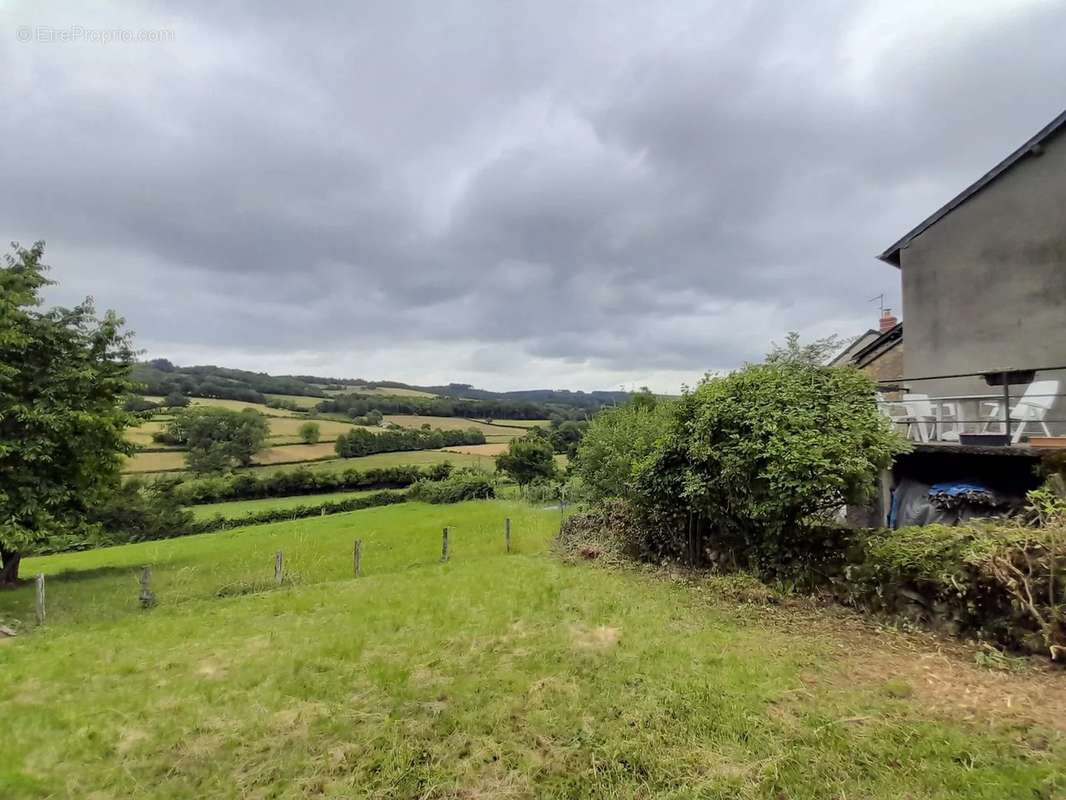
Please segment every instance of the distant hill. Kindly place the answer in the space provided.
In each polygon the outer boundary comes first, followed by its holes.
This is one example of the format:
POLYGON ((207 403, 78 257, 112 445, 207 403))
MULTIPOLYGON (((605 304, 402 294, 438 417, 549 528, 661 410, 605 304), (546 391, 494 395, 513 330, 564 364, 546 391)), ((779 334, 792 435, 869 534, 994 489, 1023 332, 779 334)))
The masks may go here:
POLYGON ((495 392, 460 383, 435 386, 424 386, 393 381, 373 381, 304 375, 274 376, 264 373, 208 365, 179 367, 164 358, 135 364, 133 378, 144 395, 164 395, 177 392, 187 396, 265 403, 270 395, 322 398, 321 410, 360 416, 373 409, 388 413, 511 419, 545 419, 554 415, 566 418, 581 417, 604 406, 626 401, 630 394, 620 391, 580 391, 541 389, 495 392))

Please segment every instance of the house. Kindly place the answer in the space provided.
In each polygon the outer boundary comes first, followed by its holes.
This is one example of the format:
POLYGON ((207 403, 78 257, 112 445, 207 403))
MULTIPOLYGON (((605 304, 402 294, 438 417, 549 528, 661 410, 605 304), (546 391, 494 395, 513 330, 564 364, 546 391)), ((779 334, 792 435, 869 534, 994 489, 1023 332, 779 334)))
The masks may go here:
MULTIPOLYGON (((907 346, 903 366, 907 378, 1066 367, 1066 112, 1062 113, 1005 159, 881 253, 879 259, 901 270, 903 306, 907 324, 907 346)), ((911 389, 931 393, 962 390, 961 385, 925 385, 911 389)))
POLYGON ((907 496, 924 501, 923 521, 941 518, 928 504, 934 487, 953 482, 977 482, 1006 503, 1016 505, 1039 481, 1035 468, 1045 447, 1066 441, 1054 437, 1066 434, 1066 212, 1066 112, 1062 113, 988 172, 888 247, 878 258, 900 270, 907 333, 904 350, 902 322, 848 353, 849 364, 882 373, 876 376, 885 390, 904 389, 907 395, 883 392, 885 410, 915 442, 912 452, 902 455, 881 479, 881 498, 868 519, 884 525, 890 505, 907 496))
POLYGON ((869 330, 858 337, 830 362, 830 366, 853 366, 868 374, 876 381, 899 381, 904 377, 903 366, 903 324, 892 315, 890 309, 884 309, 879 324, 879 331, 869 330))

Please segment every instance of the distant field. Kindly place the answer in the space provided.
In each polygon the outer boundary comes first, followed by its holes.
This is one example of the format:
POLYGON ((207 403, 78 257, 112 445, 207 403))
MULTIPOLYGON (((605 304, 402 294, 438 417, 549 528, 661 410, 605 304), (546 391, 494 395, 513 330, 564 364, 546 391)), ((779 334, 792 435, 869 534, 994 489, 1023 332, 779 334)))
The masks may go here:
POLYGON ((123 471, 132 473, 141 472, 172 471, 183 471, 185 467, 185 451, 168 451, 166 452, 139 452, 126 459, 123 466, 123 471))
POLYGON ((493 420, 492 426, 503 426, 511 428, 522 428, 545 427, 550 427, 550 420, 518 420, 503 419, 499 420, 493 420))
MULTIPOLYGON (((361 470, 405 465, 424 466, 446 462, 450 462, 457 467, 468 466, 479 466, 490 471, 495 469, 494 457, 450 452, 437 450, 385 453, 350 459, 333 458, 333 443, 321 443, 317 445, 295 445, 271 448, 266 460, 262 460, 263 450, 257 458, 258 465, 239 470, 259 473, 302 468, 327 472, 341 472, 349 468, 361 470), (305 459, 297 463, 290 463, 299 459, 305 459)), ((184 451, 155 453, 138 453, 126 461, 123 471, 127 473, 158 472, 183 472, 185 468, 184 451)))
POLYGON ((335 396, 349 394, 358 394, 372 396, 405 398, 412 397, 431 399, 437 397, 434 394, 414 389, 381 387, 352 386, 341 389, 323 389, 328 396, 335 396))
POLYGON ((219 515, 229 519, 237 519, 248 514, 262 511, 294 508, 300 506, 315 506, 347 499, 376 492, 378 490, 361 490, 322 494, 283 497, 224 502, 192 506, 190 509, 197 520, 212 518, 219 515))
POLYGON ((308 420, 304 418, 276 418, 269 421, 271 437, 286 436, 297 436, 300 428, 309 421, 318 424, 322 441, 335 440, 338 435, 350 431, 353 426, 349 423, 330 420, 308 420))
MULTIPOLYGON (((191 406, 207 406, 223 408, 240 411, 249 408, 268 416, 283 417, 301 417, 301 414, 283 409, 272 409, 263 404, 252 403, 243 401, 205 398, 189 398, 191 406)), ((164 398, 156 396, 144 396, 147 401, 158 402, 164 398)))
POLYGON ((499 442, 497 443, 489 443, 477 445, 462 445, 446 448, 448 452, 494 457, 507 451, 509 446, 508 443, 499 442))
POLYGON ((524 435, 525 429, 519 426, 511 427, 502 427, 503 423, 499 425, 488 425, 484 423, 460 417, 441 417, 417 415, 386 415, 383 422, 396 424, 409 428, 419 428, 424 424, 428 424, 433 428, 438 428, 442 430, 457 430, 476 429, 487 435, 504 435, 519 436, 524 435))
POLYGON ((126 432, 126 439, 139 445, 146 446, 154 445, 152 434, 162 431, 166 425, 165 421, 157 420, 153 419, 142 423, 140 425, 130 428, 126 432))
POLYGON ((300 461, 312 461, 335 457, 336 453, 333 442, 322 442, 315 444, 304 444, 281 447, 267 448, 258 452, 254 457, 254 462, 258 465, 264 465, 300 461))
MULTIPOLYGON (((275 400, 291 402, 295 404, 302 409, 310 409, 320 402, 322 402, 325 398, 309 396, 299 396, 272 394, 263 395, 269 400, 275 400)), ((269 409, 274 412, 277 409, 269 409)))

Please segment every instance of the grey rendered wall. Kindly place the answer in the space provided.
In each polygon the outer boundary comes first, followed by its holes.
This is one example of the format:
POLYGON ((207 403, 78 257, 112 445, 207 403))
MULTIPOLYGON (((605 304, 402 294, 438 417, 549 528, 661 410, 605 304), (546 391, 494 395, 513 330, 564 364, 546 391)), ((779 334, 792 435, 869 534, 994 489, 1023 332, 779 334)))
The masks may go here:
MULTIPOLYGON (((1046 144, 1042 155, 1025 159, 918 237, 901 254, 906 349, 903 368, 907 377, 943 374, 1066 365, 1066 136, 1060 135, 1046 144)), ((937 394, 991 391, 980 382, 942 385, 912 383, 911 390, 937 394)))

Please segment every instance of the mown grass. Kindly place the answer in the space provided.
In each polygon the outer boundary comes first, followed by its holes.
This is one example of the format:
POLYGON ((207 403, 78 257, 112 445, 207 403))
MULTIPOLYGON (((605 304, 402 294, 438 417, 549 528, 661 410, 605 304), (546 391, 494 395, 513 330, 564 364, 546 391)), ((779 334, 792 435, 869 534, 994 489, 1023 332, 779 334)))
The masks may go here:
MULTIPOLYGON (((27 570, 49 573, 49 624, 0 647, 0 698, 5 724, 0 743, 0 797, 66 797, 681 798, 1025 798, 1058 796, 1066 757, 1060 739, 1049 734, 1038 753, 1024 747, 1025 731, 935 717, 907 693, 848 679, 831 656, 841 645, 822 630, 789 629, 651 574, 563 564, 544 552, 558 515, 498 501, 443 507, 408 504, 331 517, 28 561, 27 570), (155 563, 160 606, 146 613, 136 609, 135 566, 155 563), (350 541, 357 533, 365 539, 364 578, 350 578, 350 541), (293 582, 272 589, 273 551, 283 548, 293 582), (453 524, 451 561, 439 563, 439 527, 453 524), (517 554, 502 553, 501 521, 513 517, 517 554)), ((2 615, 25 614, 32 601, 29 587, 0 596, 2 615)))
POLYGON ((248 514, 264 511, 325 504, 379 491, 375 489, 369 490, 347 491, 341 492, 283 497, 261 498, 249 500, 223 502, 191 506, 190 509, 198 520, 222 516, 228 519, 237 519, 248 514))

